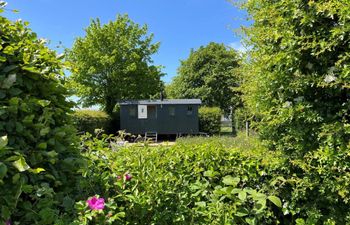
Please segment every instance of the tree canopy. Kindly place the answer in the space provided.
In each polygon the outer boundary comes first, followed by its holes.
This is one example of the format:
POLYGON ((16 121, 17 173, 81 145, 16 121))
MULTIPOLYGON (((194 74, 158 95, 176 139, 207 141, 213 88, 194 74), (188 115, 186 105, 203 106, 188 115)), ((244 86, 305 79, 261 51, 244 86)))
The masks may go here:
POLYGON ((204 105, 209 106, 216 106, 221 108, 227 115, 230 111, 230 107, 234 107, 238 105, 240 101, 239 93, 235 89, 239 83, 236 69, 239 65, 240 57, 238 53, 233 49, 228 47, 223 44, 211 43, 196 50, 192 50, 188 58, 188 59, 181 61, 181 65, 178 69, 178 75, 173 80, 171 84, 166 87, 167 95, 172 98, 198 98, 202 99, 204 105))
POLYGON ((154 65, 151 56, 157 52, 159 47, 159 43, 153 43, 153 34, 147 34, 148 30, 146 25, 140 26, 132 21, 127 15, 119 15, 115 21, 102 25, 99 19, 93 20, 87 28, 85 37, 80 37, 76 39, 71 50, 67 50, 67 59, 71 63, 72 73, 70 80, 70 84, 81 99, 81 103, 85 106, 90 106, 98 104, 102 106, 107 113, 111 113, 117 102, 121 100, 127 99, 148 98, 153 95, 157 94, 161 90, 163 85, 160 79, 162 75, 159 67, 154 65))
POLYGON ((259 130, 263 138, 267 139, 272 146, 294 153, 304 153, 317 148, 324 142, 335 148, 345 147, 348 143, 350 131, 349 120, 350 97, 349 93, 350 71, 349 63, 350 59, 350 31, 349 22, 350 6, 348 1, 334 1, 330 0, 316 1, 288 0, 273 1, 254 0, 246 2, 245 6, 254 21, 252 27, 246 29, 248 40, 252 47, 247 73, 247 81, 245 85, 245 99, 251 112, 260 117, 259 130))

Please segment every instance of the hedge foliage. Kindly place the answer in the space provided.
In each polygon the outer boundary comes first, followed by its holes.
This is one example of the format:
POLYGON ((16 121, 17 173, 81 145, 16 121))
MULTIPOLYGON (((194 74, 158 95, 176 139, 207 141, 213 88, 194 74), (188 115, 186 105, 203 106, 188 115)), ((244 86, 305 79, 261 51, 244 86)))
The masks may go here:
POLYGON ((111 124, 111 120, 107 113, 106 113, 102 111, 93 110, 89 110, 85 109, 86 110, 76 110, 73 115, 74 124, 79 132, 84 132, 94 133, 96 128, 97 129, 102 129, 105 131, 109 131, 110 129, 111 124))
POLYGON ((74 224, 184 224, 247 224, 251 225, 266 224, 295 224, 300 225, 317 224, 330 225, 350 223, 350 179, 348 170, 350 161, 348 152, 337 153, 327 149, 311 152, 302 160, 292 160, 281 151, 271 151, 262 146, 261 142, 253 137, 247 138, 242 132, 237 137, 183 138, 172 147, 155 147, 119 146, 115 137, 104 135, 97 137, 86 135, 82 137, 82 152, 90 160, 86 172, 86 178, 81 180, 80 186, 85 196, 98 196, 105 199, 105 209, 101 212, 90 210, 84 199, 76 204, 77 214, 74 224))
POLYGON ((261 0, 246 1, 245 6, 255 24, 246 29, 248 43, 253 47, 250 51, 245 80, 245 99, 250 112, 260 118, 258 126, 262 138, 266 139, 272 148, 282 149, 287 153, 301 158, 310 151, 316 150, 320 147, 331 145, 335 149, 345 149, 350 139, 349 94, 350 70, 349 64, 350 60, 350 29, 349 25, 350 1, 338 0, 307 1, 297 0, 265 1, 261 0))
MULTIPOLYGON (((80 158, 77 146, 78 140, 75 134, 70 115, 73 104, 66 101, 67 91, 63 85, 62 78, 63 72, 62 57, 47 48, 44 40, 40 39, 27 27, 28 23, 19 21, 12 22, 0 15, 0 150, 0 223, 7 220, 16 221, 16 224, 51 224, 58 222, 58 218, 71 212, 73 204, 72 195, 79 169, 83 162, 80 158)), ((0 14, 3 10, 1 7, 2 2, 0 6, 0 14)))
POLYGON ((285 189, 285 198, 289 206, 288 213, 293 224, 350 224, 350 218, 350 181, 349 176, 350 160, 349 156, 350 144, 350 105, 349 96, 350 69, 349 65, 350 59, 350 29, 349 25, 350 2, 342 0, 328 0, 314 1, 292 0, 269 1, 261 0, 245 1, 244 6, 254 23, 249 28, 245 29, 248 44, 252 46, 249 52, 244 88, 244 98, 250 111, 257 119, 257 127, 261 136, 271 149, 283 151, 288 158, 285 175, 289 177, 288 185, 285 189))
POLYGON ((199 110, 199 128, 200 132, 203 132, 211 134, 215 134, 220 132, 221 126, 221 116, 222 114, 220 108, 216 107, 200 107, 199 110))
POLYGON ((97 196, 104 199, 106 205, 102 211, 91 210, 84 200, 76 204, 78 211, 78 216, 74 224, 80 225, 89 224, 171 224, 186 225, 191 224, 204 225, 211 224, 215 225, 226 224, 275 224, 283 216, 282 203, 278 196, 281 192, 280 188, 283 183, 282 170, 284 159, 280 152, 271 152, 260 146, 258 141, 254 139, 249 139, 251 149, 241 150, 244 137, 240 136, 241 140, 226 146, 216 138, 192 141, 177 144, 171 147, 146 147, 142 148, 135 146, 127 147, 117 146, 115 137, 104 135, 96 137, 85 135, 82 139, 82 150, 85 156, 91 160, 86 172, 86 179, 81 182, 80 186, 87 196, 97 196))

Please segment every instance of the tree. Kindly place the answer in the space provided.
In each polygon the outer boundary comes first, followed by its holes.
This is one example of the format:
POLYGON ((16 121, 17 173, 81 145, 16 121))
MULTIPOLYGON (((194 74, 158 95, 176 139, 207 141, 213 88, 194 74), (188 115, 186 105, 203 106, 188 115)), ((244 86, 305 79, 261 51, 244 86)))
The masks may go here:
POLYGON ((310 151, 317 149, 326 142, 328 147, 335 149, 346 149, 350 136, 350 96, 349 91, 350 75, 350 37, 349 16, 350 6, 348 1, 337 1, 331 0, 313 1, 291 0, 272 1, 252 0, 247 2, 245 6, 254 21, 253 26, 245 29, 248 37, 247 41, 251 44, 252 48, 248 65, 247 80, 244 86, 245 99, 251 111, 260 117, 261 121, 258 125, 262 137, 269 141, 271 147, 281 149, 292 154, 301 156, 310 151))
POLYGON ((140 26, 129 19, 127 15, 121 16, 119 15, 116 20, 102 26, 99 19, 93 20, 86 30, 86 36, 78 38, 75 41, 72 49, 67 51, 67 56, 72 68, 72 74, 70 78, 70 84, 76 92, 84 106, 100 105, 110 114, 118 101, 128 99, 147 98, 158 93, 162 87, 162 83, 160 79, 162 75, 159 67, 152 65, 153 62, 151 56, 158 51, 159 43, 152 43, 153 35, 147 35, 147 26, 140 26))
POLYGON ((202 99, 204 105, 212 107, 212 106, 216 106, 222 109, 226 114, 230 114, 230 108, 238 106, 240 102, 239 92, 235 88, 239 84, 236 70, 239 66, 239 54, 234 49, 226 47, 225 45, 216 43, 210 43, 206 46, 202 46, 196 51, 192 50, 188 59, 181 61, 181 65, 178 69, 178 75, 173 80, 171 84, 166 87, 167 95, 173 98, 198 98, 202 99))

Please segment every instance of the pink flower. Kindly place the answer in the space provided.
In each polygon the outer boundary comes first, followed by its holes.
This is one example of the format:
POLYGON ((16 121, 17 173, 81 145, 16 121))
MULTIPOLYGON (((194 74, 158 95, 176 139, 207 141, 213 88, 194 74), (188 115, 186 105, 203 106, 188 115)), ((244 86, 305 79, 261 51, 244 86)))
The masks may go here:
POLYGON ((117 179, 120 180, 121 178, 120 174, 119 176, 118 174, 117 179))
POLYGON ((132 175, 127 173, 126 175, 125 173, 125 180, 128 181, 132 179, 132 175))
POLYGON ((91 210, 102 210, 104 209, 104 205, 105 201, 103 198, 98 198, 94 196, 94 197, 91 198, 86 201, 88 204, 91 210))
POLYGON ((10 219, 9 221, 8 219, 5 223, 5 225, 11 225, 10 219))

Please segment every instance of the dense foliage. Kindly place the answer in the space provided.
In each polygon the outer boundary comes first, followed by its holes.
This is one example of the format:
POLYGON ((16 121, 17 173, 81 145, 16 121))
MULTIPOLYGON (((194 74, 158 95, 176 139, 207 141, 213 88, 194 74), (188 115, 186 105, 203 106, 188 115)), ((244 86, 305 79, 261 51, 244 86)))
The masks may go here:
POLYGON ((305 224, 350 224, 349 166, 350 168, 349 149, 350 132, 349 127, 349 71, 350 29, 348 25, 349 21, 350 5, 348 1, 338 0, 307 1, 297 0, 265 1, 261 0, 246 1, 245 6, 254 21, 253 26, 245 30, 252 48, 247 61, 246 80, 244 87, 245 93, 244 97, 250 112, 257 118, 257 126, 262 138, 266 141, 271 149, 283 150, 289 158, 285 175, 292 186, 286 189, 284 198, 290 208, 288 212, 290 223, 305 224))
POLYGON ((328 224, 349 224, 350 208, 348 203, 350 198, 349 193, 350 184, 347 170, 350 166, 348 158, 349 154, 336 155, 322 150, 307 155, 304 160, 291 160, 280 151, 270 151, 261 146, 260 142, 255 137, 247 138, 240 133, 236 138, 225 137, 199 138, 187 138, 178 140, 176 145, 169 147, 157 147, 121 146, 117 144, 120 140, 112 136, 103 135, 96 138, 88 134, 82 137, 82 152, 90 161, 85 173, 86 179, 81 180, 80 187, 85 196, 97 196, 105 201, 104 210, 93 210, 84 200, 75 204, 78 215, 74 224, 252 224, 328 224))
POLYGON ((282 216, 282 202, 276 195, 280 194, 281 179, 279 170, 284 161, 279 152, 269 152, 260 146, 256 139, 250 139, 250 145, 242 145, 247 142, 241 135, 240 141, 222 142, 216 138, 181 142, 171 147, 123 147, 116 144, 115 137, 104 135, 94 138, 88 135, 82 137, 82 150, 87 158, 91 159, 86 175, 85 181, 80 184, 81 189, 85 191, 87 196, 97 196, 105 205, 103 210, 97 210, 83 201, 76 205, 79 215, 74 224, 185 224, 274 224, 277 219, 282 216), (242 152, 241 147, 252 147, 242 152))
POLYGON ((204 132, 210 134, 216 134, 220 132, 221 126, 221 117, 222 113, 219 107, 206 107, 204 106, 199 108, 198 112, 199 122, 199 128, 200 132, 204 132))
POLYGON ((68 60, 71 64, 72 72, 70 87, 74 89, 76 93, 81 99, 83 106, 99 105, 103 106, 108 115, 112 113, 115 106, 118 101, 128 99, 147 99, 151 96, 158 94, 162 88, 162 82, 160 81, 161 73, 159 67, 152 65, 152 61, 151 56, 157 52, 159 47, 159 43, 152 44, 153 35, 147 35, 147 26, 140 26, 129 19, 127 15, 121 16, 119 15, 115 21, 102 25, 99 19, 93 20, 87 29, 85 37, 76 38, 72 49, 67 52, 68 60))
POLYGON ((250 111, 262 119, 258 125, 262 137, 268 140, 271 146, 293 154, 303 154, 316 149, 325 142, 335 150, 347 148, 349 137, 349 117, 350 97, 349 92, 350 32, 349 21, 350 5, 348 1, 340 0, 307 1, 297 0, 265 1, 261 0, 252 0, 247 2, 245 6, 254 21, 252 27, 245 29, 252 47, 246 73, 247 77, 245 98, 250 111))
POLYGON ((111 123, 111 119, 108 114, 104 112, 95 110, 76 110, 73 115, 73 118, 74 124, 79 132, 85 132, 94 133, 96 128, 97 129, 102 129, 105 131, 109 131, 110 129, 111 123))
MULTIPOLYGON (((0 160, 0 223, 9 220, 21 224, 51 224, 58 222, 60 217, 71 213, 70 209, 74 202, 70 197, 73 193, 76 180, 76 176, 81 163, 77 146, 78 140, 69 115, 73 104, 66 101, 67 91, 63 85, 62 79, 63 69, 61 59, 55 52, 48 49, 45 45, 45 41, 40 39, 27 27, 27 23, 19 21, 12 22, 0 16, 0 160)), ((1 6, 4 2, 0 2, 0 12, 2 11, 1 6)))
POLYGON ((188 58, 188 59, 181 61, 181 65, 178 69, 178 75, 174 77, 172 83, 166 87, 168 97, 175 98, 200 98, 205 106, 222 108, 220 109, 228 115, 231 111, 231 107, 235 108, 240 105, 240 95, 235 88, 239 86, 239 81, 236 70, 239 65, 240 58, 237 52, 233 49, 225 46, 225 45, 211 42, 206 46, 202 46, 196 50, 192 50, 188 58))

